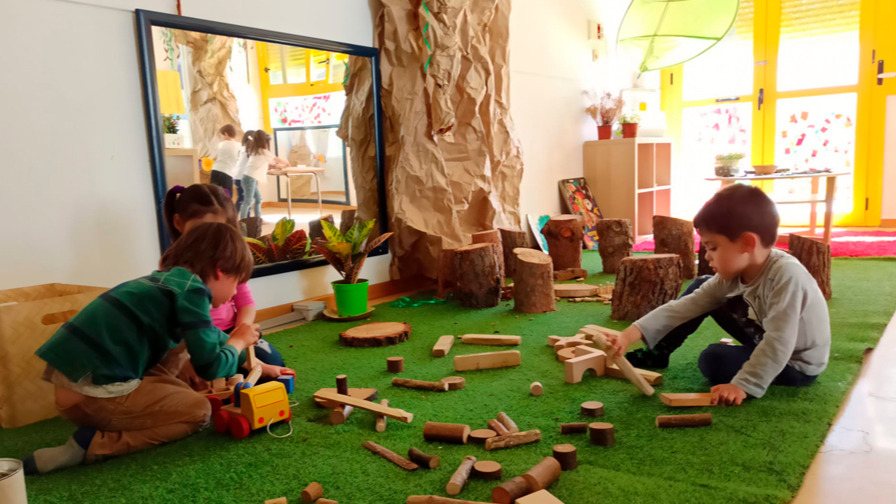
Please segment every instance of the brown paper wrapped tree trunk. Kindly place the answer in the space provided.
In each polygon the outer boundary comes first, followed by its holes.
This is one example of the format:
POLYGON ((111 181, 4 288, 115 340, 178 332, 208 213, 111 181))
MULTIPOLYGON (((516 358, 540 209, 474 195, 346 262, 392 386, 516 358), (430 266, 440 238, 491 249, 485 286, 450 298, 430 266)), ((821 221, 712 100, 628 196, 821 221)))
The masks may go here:
POLYGON ((554 271, 570 268, 581 268, 583 236, 584 232, 582 219, 575 215, 560 215, 549 220, 541 230, 547 240, 549 253, 553 262, 554 271))
POLYGON ((499 228, 501 237, 502 249, 504 258, 505 278, 514 278, 516 258, 515 260, 514 250, 517 248, 531 248, 528 232, 523 230, 515 229, 499 228))
POLYGON ((788 248, 791 254, 800 261, 803 265, 815 279, 826 300, 830 300, 832 296, 831 283, 831 254, 830 245, 819 240, 802 236, 795 234, 790 234, 788 248))
POLYGON ((454 262, 454 250, 450 249, 442 249, 439 254, 438 275, 438 286, 437 297, 444 298, 453 291, 455 285, 454 262))
POLYGON ((710 266, 708 261, 706 258, 706 250, 705 245, 701 242, 698 254, 698 258, 697 275, 699 276, 710 275, 714 275, 714 272, 710 266))
POLYGON ((612 319, 634 321, 656 308, 678 296, 682 283, 680 275, 680 256, 673 254, 657 254, 652 255, 623 258, 616 281, 612 301, 612 319))
POLYGON ((655 253, 660 254, 670 253, 679 255, 681 262, 680 270, 682 279, 693 279, 696 275, 696 270, 694 244, 694 227, 691 221, 665 216, 654 215, 653 220, 653 230, 655 242, 655 253))
POLYGON ((514 310, 523 313, 545 313, 555 310, 552 261, 550 256, 540 251, 524 248, 518 248, 514 250, 515 258, 514 297, 514 310))
POLYGON ((496 245, 492 243, 478 243, 456 249, 454 256, 454 271, 456 279, 455 296, 464 307, 477 308, 485 308, 497 306, 500 302, 502 281, 499 270, 496 245))
POLYGON ((496 246, 496 254, 499 267, 499 273, 502 279, 502 286, 503 284, 503 280, 506 276, 505 269, 505 263, 500 234, 497 230, 489 230, 472 234, 472 244, 483 243, 494 243, 496 246))
POLYGON ((626 219, 603 219, 598 223, 597 230, 599 239, 598 243, 599 253, 601 257, 604 273, 618 273, 619 265, 623 259, 632 255, 633 239, 633 234, 630 220, 626 219))

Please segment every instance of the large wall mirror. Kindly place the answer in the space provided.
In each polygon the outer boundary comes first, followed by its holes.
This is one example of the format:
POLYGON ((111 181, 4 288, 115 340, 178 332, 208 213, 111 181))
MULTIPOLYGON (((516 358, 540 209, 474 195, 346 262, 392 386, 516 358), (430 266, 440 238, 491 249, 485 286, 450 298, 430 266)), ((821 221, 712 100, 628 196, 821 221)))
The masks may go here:
MULTIPOLYGON (((164 222, 163 200, 170 187, 212 182, 228 189, 243 221, 243 232, 267 240, 279 220, 286 218, 311 235, 309 223, 331 214, 338 228, 343 215, 355 214, 355 220, 376 219, 381 233, 387 229, 383 168, 383 150, 377 49, 154 12, 136 10, 137 25, 159 237, 162 251, 171 243, 164 222), (269 151, 286 162, 281 169, 261 173, 255 170, 253 180, 242 183, 247 173, 237 173, 231 157, 246 135, 255 136, 261 130, 270 138, 269 151), (369 117, 358 118, 359 105, 349 115, 346 89, 354 79, 370 87, 369 117), (351 162, 353 149, 356 155, 376 156, 376 173, 356 173, 351 162), (255 183, 261 200, 260 209, 243 190, 255 183), (220 132, 231 124, 236 144, 220 132), (351 128, 369 128, 369 133, 350 132, 351 128)), ((311 251, 299 258, 257 265, 253 277, 327 264, 311 251)), ((383 244, 372 255, 384 254, 387 249, 383 244)))

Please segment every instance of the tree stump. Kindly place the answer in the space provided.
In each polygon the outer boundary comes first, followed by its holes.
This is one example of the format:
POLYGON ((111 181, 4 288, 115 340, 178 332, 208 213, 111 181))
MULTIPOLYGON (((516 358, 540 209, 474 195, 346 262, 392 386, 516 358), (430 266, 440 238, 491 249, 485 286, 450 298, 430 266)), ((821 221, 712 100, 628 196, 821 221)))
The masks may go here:
POLYGON ((373 322, 356 326, 340 333, 340 344, 352 347, 377 347, 395 345, 408 339, 411 331, 411 326, 403 322, 373 322))
POLYGON ((500 228, 497 230, 500 232, 504 263, 504 273, 506 278, 515 278, 515 259, 514 250, 517 248, 532 248, 529 238, 528 232, 524 230, 500 228))
POLYGON ((514 310, 523 313, 545 313, 555 310, 552 260, 550 256, 540 251, 526 248, 518 248, 513 251, 515 256, 514 297, 514 310))
POLYGON ((442 249, 439 254, 438 263, 438 286, 437 297, 444 298, 448 296, 454 289, 456 283, 454 269, 454 249, 442 249))
POLYGON ((603 273, 617 273, 620 264, 623 259, 632 255, 632 249, 634 240, 631 223, 629 219, 603 219, 598 222, 597 229, 599 239, 598 244, 599 253, 601 257, 603 269, 603 273))
POLYGON ((500 303, 502 282, 496 253, 497 245, 492 243, 481 243, 468 245, 454 250, 453 267, 456 282, 455 291, 455 296, 463 307, 476 308, 487 308, 496 306, 500 303))
POLYGON ((789 251, 809 272, 814 277, 826 300, 830 300, 832 296, 831 283, 831 254, 830 245, 819 240, 802 236, 795 234, 790 234, 788 247, 789 251))
POLYGON ((682 285, 680 274, 680 256, 673 254, 657 254, 645 256, 629 257, 622 260, 616 281, 612 301, 611 318, 618 320, 635 321, 652 310, 677 297, 682 285))
POLYGON ((698 257, 697 275, 700 276, 709 275, 713 275, 715 274, 713 270, 710 266, 708 261, 706 258, 706 249, 701 239, 701 243, 699 248, 698 257))
POLYGON ((682 280, 695 278, 696 274, 694 243, 694 227, 691 221, 665 216, 654 215, 653 220, 653 231, 655 242, 655 253, 659 254, 670 253, 679 255, 681 259, 681 276, 682 280))
POLYGON ((553 262, 554 271, 570 268, 581 268, 583 237, 584 231, 582 218, 575 215, 560 215, 549 220, 541 230, 547 240, 549 253, 553 262))
POLYGON ((496 256, 499 268, 499 273, 502 280, 502 285, 506 276, 505 269, 505 262, 501 238, 499 232, 496 230, 489 230, 485 231, 479 232, 472 234, 472 244, 483 243, 492 243, 496 244, 496 256))

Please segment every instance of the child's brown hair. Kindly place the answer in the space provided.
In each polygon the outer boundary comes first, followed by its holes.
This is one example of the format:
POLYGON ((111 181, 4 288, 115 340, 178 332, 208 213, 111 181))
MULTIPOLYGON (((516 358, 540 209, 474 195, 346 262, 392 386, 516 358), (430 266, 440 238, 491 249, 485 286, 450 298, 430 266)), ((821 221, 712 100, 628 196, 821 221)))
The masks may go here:
POLYGON ((218 269, 223 274, 237 277, 239 284, 248 281, 252 273, 254 262, 249 249, 240 233, 231 224, 218 222, 205 222, 197 225, 171 246, 163 255, 160 262, 160 269, 167 270, 176 267, 182 267, 197 275, 205 282, 216 277, 218 269))
POLYGON ((265 150, 270 148, 270 136, 263 130, 252 131, 251 140, 248 141, 246 147, 247 155, 249 156, 256 155, 265 150))
POLYGON ((704 205, 694 218, 694 227, 698 230, 722 235, 731 241, 736 241, 744 232, 751 232, 758 235, 763 246, 769 248, 773 247, 776 241, 780 219, 774 203, 760 188, 741 184, 732 184, 720 190, 709 200, 704 205))
POLYGON ((254 130, 249 130, 245 131, 241 141, 241 145, 244 147, 248 147, 248 145, 251 141, 253 137, 254 130))
POLYGON ((202 217, 211 213, 222 216, 228 224, 235 228, 239 228, 236 208, 226 191, 217 185, 209 184, 194 184, 185 188, 181 186, 176 186, 169 190, 165 197, 164 204, 165 223, 172 241, 177 241, 182 235, 181 231, 177 230, 174 224, 174 216, 178 214, 184 222, 202 217))
POLYGON ((236 128, 231 124, 226 124, 219 129, 219 133, 224 136, 231 138, 236 138, 237 134, 236 128))

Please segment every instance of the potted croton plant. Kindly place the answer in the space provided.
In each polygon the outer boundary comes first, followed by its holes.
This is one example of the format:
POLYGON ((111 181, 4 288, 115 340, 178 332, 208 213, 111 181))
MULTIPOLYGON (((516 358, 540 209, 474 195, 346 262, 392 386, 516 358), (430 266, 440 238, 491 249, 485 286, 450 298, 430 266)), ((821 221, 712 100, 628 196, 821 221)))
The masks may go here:
POLYGON ((393 234, 390 232, 368 239, 376 223, 375 218, 365 222, 357 222, 343 235, 338 228, 327 220, 321 220, 322 229, 326 239, 316 239, 312 245, 313 249, 322 255, 337 271, 344 279, 332 282, 336 300, 338 315, 343 318, 367 313, 368 289, 368 280, 359 278, 361 269, 368 254, 393 234))
POLYGON ((278 221, 272 233, 257 239, 249 237, 244 238, 251 251, 256 265, 261 265, 290 260, 298 259, 304 257, 308 251, 308 241, 306 232, 301 229, 295 231, 295 221, 284 217, 278 221))

